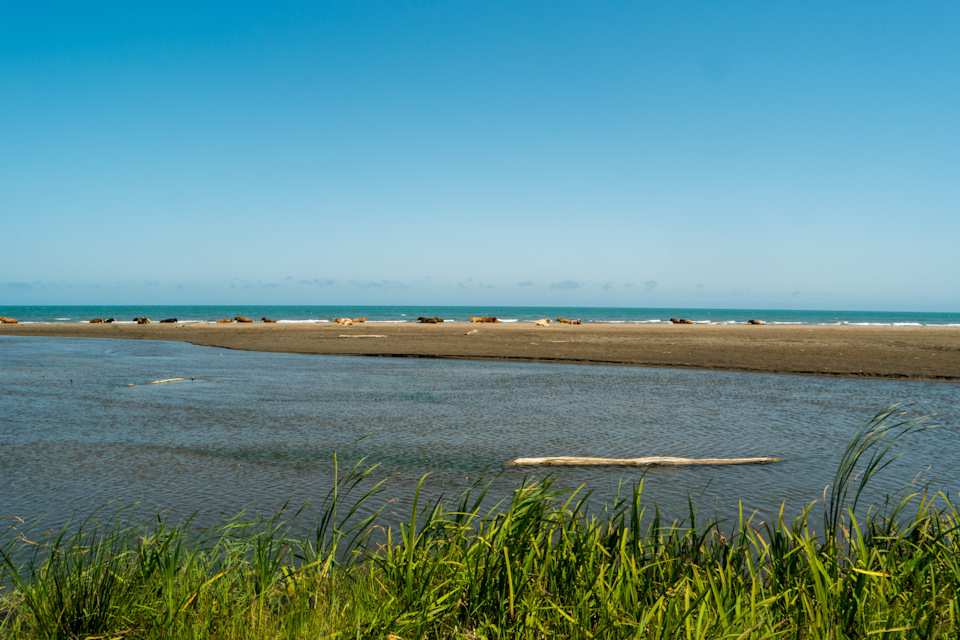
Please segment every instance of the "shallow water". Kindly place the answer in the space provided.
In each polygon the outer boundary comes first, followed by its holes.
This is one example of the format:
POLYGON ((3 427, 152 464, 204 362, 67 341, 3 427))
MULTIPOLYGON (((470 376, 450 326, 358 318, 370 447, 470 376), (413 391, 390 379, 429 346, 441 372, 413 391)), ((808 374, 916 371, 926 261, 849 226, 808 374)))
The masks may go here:
POLYGON ((180 517, 196 511, 201 522, 247 510, 273 514, 285 504, 317 503, 332 485, 335 454, 345 466, 363 458, 379 466, 376 477, 389 477, 387 496, 401 514, 424 473, 426 496, 457 492, 482 478, 494 478, 494 496, 504 496, 525 477, 553 474, 562 489, 585 485, 599 502, 614 495, 621 480, 631 484, 643 478, 645 499, 671 517, 685 518, 688 496, 700 505, 700 514, 735 518, 738 503, 766 520, 786 501, 788 516, 821 496, 850 437, 878 411, 896 402, 912 402, 911 414, 931 414, 940 428, 910 436, 900 458, 872 487, 876 501, 923 473, 955 497, 960 448, 960 384, 838 379, 818 377, 557 364, 375 359, 240 352, 166 342, 47 338, 0 338, 0 516, 61 522, 77 509, 82 515, 112 500, 121 505, 137 502, 145 513, 168 510, 180 517), (784 462, 770 465, 636 469, 599 468, 531 469, 502 468, 512 458, 545 455, 724 457, 774 455, 784 462), (151 385, 150 381, 176 377, 185 381, 151 385))

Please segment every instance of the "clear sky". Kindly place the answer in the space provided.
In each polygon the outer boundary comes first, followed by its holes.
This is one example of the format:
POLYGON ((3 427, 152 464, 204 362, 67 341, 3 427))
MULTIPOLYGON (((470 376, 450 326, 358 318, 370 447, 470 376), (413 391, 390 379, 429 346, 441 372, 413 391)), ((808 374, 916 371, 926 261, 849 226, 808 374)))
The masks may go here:
POLYGON ((0 304, 484 304, 960 311, 960 2, 643 2, 639 1, 125 2, 2 2, 0 13, 0 304))

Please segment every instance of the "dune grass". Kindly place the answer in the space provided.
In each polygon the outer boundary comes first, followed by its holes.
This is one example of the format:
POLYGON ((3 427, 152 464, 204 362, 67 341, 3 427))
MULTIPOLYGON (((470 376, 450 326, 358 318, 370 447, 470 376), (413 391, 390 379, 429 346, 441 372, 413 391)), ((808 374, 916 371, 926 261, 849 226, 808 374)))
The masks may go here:
POLYGON ((525 482, 504 502, 489 510, 482 487, 447 500, 415 500, 407 522, 397 527, 380 527, 381 514, 359 517, 361 506, 375 498, 382 485, 371 482, 371 470, 357 467, 343 477, 327 497, 313 536, 290 536, 285 513, 269 520, 244 521, 242 517, 211 527, 133 522, 122 512, 101 522, 96 515, 49 534, 17 523, 0 540, 0 638, 622 638, 953 638, 959 634, 960 561, 957 544, 960 513, 947 496, 918 493, 858 514, 864 486, 889 463, 896 443, 924 426, 920 419, 904 419, 895 407, 880 414, 857 434, 844 454, 828 497, 793 518, 760 523, 742 515, 736 523, 698 523, 692 505, 687 523, 666 522, 642 501, 642 482, 599 510, 591 510, 588 496, 554 490, 549 482, 525 482), (815 535, 807 519, 814 508, 823 508, 825 529, 815 535))

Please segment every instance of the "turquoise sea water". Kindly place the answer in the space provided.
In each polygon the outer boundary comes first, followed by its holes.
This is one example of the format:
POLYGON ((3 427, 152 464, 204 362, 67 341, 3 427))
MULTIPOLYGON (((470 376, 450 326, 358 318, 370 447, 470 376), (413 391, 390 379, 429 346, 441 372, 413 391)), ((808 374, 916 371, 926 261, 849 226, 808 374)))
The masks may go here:
POLYGON ((388 483, 389 510, 402 515, 424 475, 423 499, 452 494, 485 477, 495 482, 490 496, 502 499, 528 474, 538 478, 553 472, 561 488, 583 487, 601 501, 614 496, 620 483, 644 482, 644 497, 671 518, 685 518, 688 498, 701 505, 702 514, 736 519, 739 508, 769 520, 786 501, 788 517, 821 496, 851 435, 878 411, 896 402, 912 403, 911 414, 932 414, 941 427, 910 438, 900 459, 874 484, 870 499, 876 502, 921 475, 957 497, 960 462, 960 385, 940 382, 839 379, 800 376, 536 363, 389 360, 230 351, 171 342, 0 336, 0 518, 48 516, 50 524, 64 521, 76 509, 82 516, 109 502, 119 506, 138 502, 146 514, 166 509, 181 517, 195 512, 201 522, 247 510, 275 513, 285 504, 316 504, 331 486, 336 461, 346 466, 364 457, 388 483), (783 463, 759 466, 634 469, 599 468, 533 469, 504 468, 504 463, 517 457, 548 455, 732 457, 762 455, 781 456, 783 463), (183 381, 152 385, 150 381, 184 377, 183 381))
POLYGON ((743 323, 753 318, 773 324, 923 325, 960 326, 960 313, 913 312, 732 309, 557 307, 506 307, 481 305, 469 307, 435 306, 213 306, 91 306, 40 306, 0 307, 0 316, 12 317, 22 322, 61 323, 82 323, 94 318, 115 318, 119 321, 131 322, 134 317, 146 316, 155 321, 167 318, 188 322, 207 322, 239 315, 257 320, 265 317, 282 322, 328 322, 337 317, 367 317, 367 322, 415 322, 418 316, 441 317, 448 321, 468 321, 471 316, 495 316, 504 321, 531 322, 543 317, 580 319, 584 322, 647 323, 669 322, 670 318, 687 318, 699 323, 716 324, 743 323))

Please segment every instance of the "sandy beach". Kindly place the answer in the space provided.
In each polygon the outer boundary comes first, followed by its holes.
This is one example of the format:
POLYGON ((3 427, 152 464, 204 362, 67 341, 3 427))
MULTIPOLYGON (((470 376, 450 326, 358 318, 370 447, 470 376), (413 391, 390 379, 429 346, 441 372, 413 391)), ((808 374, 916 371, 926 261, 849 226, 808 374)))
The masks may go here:
POLYGON ((697 369, 874 378, 960 381, 960 327, 902 327, 743 325, 659 325, 597 324, 536 326, 531 323, 499 324, 475 324, 461 322, 430 325, 390 323, 367 323, 344 327, 327 323, 237 324, 188 323, 168 324, 0 324, 0 335, 19 336, 70 337, 184 341, 198 345, 251 351, 379 357, 418 357, 692 368, 697 369))

